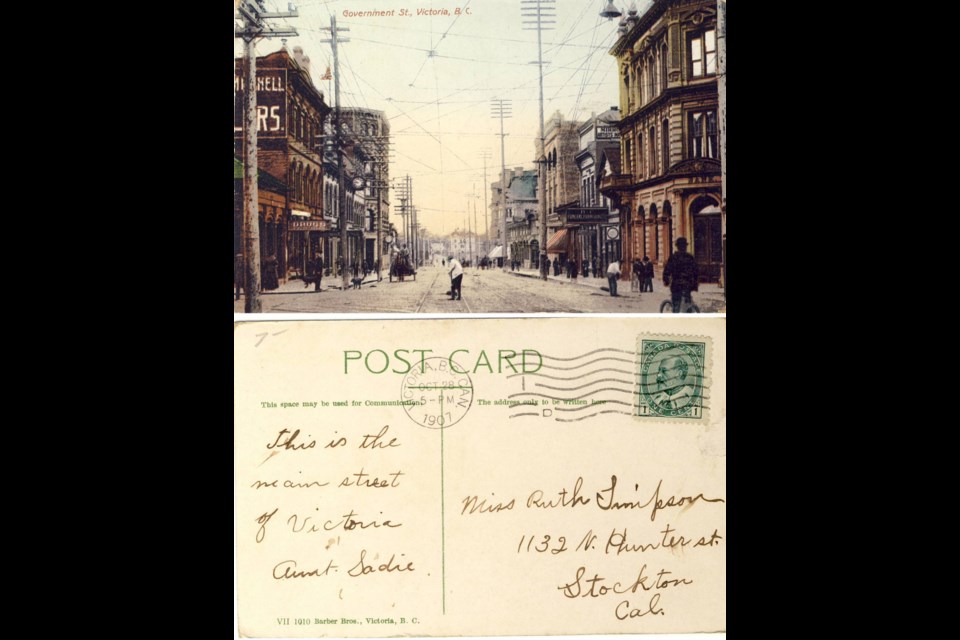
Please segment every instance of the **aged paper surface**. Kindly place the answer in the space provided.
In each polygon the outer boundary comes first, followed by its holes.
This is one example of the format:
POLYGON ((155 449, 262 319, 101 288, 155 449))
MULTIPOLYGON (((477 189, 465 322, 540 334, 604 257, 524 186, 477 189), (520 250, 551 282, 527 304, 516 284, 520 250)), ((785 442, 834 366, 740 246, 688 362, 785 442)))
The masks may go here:
POLYGON ((236 531, 239 632, 248 637, 346 637, 714 632, 725 630, 725 380, 725 318, 590 317, 584 318, 413 319, 338 321, 240 322, 235 325, 236 531))

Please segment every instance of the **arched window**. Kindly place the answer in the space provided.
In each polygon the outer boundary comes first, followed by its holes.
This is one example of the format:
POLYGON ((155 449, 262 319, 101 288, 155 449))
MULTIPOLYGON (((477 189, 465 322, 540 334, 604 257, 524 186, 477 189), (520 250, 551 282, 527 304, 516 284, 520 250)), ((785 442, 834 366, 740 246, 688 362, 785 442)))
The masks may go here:
POLYGON ((669 119, 664 119, 661 124, 661 143, 662 147, 661 151, 662 159, 662 171, 664 174, 669 170, 670 164, 669 139, 669 119))
POLYGON ((656 222, 657 218, 657 207, 655 203, 650 205, 650 216, 654 223, 652 227, 653 237, 653 258, 654 262, 658 262, 660 258, 659 235, 656 231, 659 227, 656 222))
POLYGON ((655 126, 651 126, 649 130, 648 142, 649 144, 649 164, 651 176, 658 173, 657 168, 656 139, 656 131, 655 126))
POLYGON ((648 94, 651 101, 657 94, 656 88, 657 84, 656 75, 657 65, 655 59, 652 54, 647 58, 648 78, 649 85, 648 94))
POLYGON ((638 132, 637 135, 637 175, 638 179, 643 179, 645 176, 643 164, 643 134, 638 132))
POLYGON ((661 93, 667 90, 667 48, 665 43, 660 50, 660 89, 661 93))

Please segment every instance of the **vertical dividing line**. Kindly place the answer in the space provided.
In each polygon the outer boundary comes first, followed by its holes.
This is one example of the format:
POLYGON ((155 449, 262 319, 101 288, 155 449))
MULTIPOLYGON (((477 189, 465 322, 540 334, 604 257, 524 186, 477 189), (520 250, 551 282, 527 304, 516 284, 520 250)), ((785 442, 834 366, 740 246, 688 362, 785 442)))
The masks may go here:
MULTIPOLYGON (((440 425, 440 450, 441 472, 440 480, 441 482, 441 541, 442 563, 442 611, 445 616, 445 597, 446 593, 445 584, 445 509, 444 464, 444 425, 440 425)), ((443 420, 444 411, 443 408, 443 388, 440 391, 440 419, 443 420)))

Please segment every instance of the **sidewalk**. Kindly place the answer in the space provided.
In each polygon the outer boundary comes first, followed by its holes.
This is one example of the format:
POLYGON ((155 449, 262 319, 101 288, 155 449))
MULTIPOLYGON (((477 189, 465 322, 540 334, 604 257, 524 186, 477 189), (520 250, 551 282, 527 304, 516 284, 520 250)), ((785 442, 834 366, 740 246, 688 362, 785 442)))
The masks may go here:
MULTIPOLYGON (((691 295, 694 301, 704 313, 722 313, 726 311, 726 303, 722 288, 714 283, 705 283, 699 285, 699 290, 691 295)), ((584 278, 581 273, 576 279, 567 278, 565 274, 556 277, 551 270, 548 276, 548 282, 560 285, 583 287, 609 295, 608 290, 602 292, 601 288, 609 289, 609 284, 606 277, 595 277, 591 276, 584 278)), ((649 312, 658 312, 660 302, 670 297, 669 288, 663 286, 662 280, 654 279, 653 283, 654 291, 644 293, 642 297, 648 300, 652 297, 656 298, 658 309, 649 312)), ((630 291, 630 281, 620 279, 618 283, 618 296, 626 298, 641 298, 641 293, 634 291, 630 291)), ((539 279, 541 275, 537 269, 524 269, 505 272, 512 276, 539 279)))
MULTIPOLYGON (((281 282, 277 289, 261 292, 261 296, 268 296, 282 294, 315 293, 313 282, 306 285, 302 279, 296 278, 281 282)), ((321 293, 330 290, 340 291, 342 282, 341 276, 324 276, 321 282, 321 293)), ((376 273, 370 272, 360 285, 365 288, 371 285, 376 286, 378 282, 376 273)), ((244 298, 242 293, 240 300, 234 300, 235 312, 243 313, 244 298)), ((388 279, 387 274, 384 270, 383 280, 385 283, 388 279)), ((348 283, 347 289, 352 288, 348 283)))

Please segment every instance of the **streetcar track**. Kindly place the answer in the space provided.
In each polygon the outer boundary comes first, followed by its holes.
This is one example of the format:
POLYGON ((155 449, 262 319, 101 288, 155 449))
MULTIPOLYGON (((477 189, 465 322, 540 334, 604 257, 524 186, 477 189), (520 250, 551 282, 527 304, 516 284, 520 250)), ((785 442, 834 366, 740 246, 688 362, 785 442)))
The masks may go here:
POLYGON ((432 282, 430 284, 426 289, 413 313, 419 313, 422 307, 433 287, 440 274, 440 271, 437 271, 432 282))

